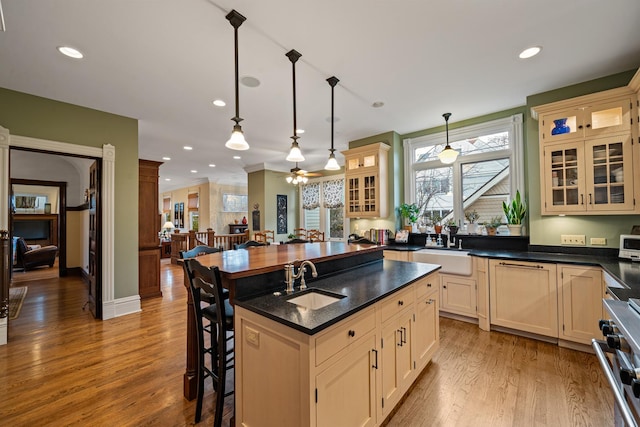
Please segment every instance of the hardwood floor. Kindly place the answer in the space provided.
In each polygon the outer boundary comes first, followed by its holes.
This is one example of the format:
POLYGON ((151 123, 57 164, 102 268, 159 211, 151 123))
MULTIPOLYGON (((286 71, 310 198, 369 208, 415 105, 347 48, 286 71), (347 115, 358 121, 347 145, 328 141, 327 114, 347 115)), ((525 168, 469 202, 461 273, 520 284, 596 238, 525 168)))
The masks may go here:
MULTIPOLYGON (((102 322, 93 320, 90 313, 81 309, 87 298, 86 285, 77 277, 44 279, 19 283, 30 287, 19 318, 9 323, 9 345, 0 346, 0 370, 4 384, 0 402, 0 424, 10 426, 56 425, 127 426, 192 426, 195 403, 183 399, 182 380, 185 364, 185 331, 186 291, 182 284, 182 270, 165 259, 162 263, 162 297, 142 301, 142 312, 102 322)), ((486 333, 469 324, 442 317, 440 350, 387 425, 393 426, 612 426, 612 396, 606 385, 595 356, 528 339, 497 332, 486 333)), ((213 421, 213 393, 208 380, 201 425, 211 425, 213 421)), ((225 426, 232 411, 232 399, 228 397, 225 407, 225 426)))

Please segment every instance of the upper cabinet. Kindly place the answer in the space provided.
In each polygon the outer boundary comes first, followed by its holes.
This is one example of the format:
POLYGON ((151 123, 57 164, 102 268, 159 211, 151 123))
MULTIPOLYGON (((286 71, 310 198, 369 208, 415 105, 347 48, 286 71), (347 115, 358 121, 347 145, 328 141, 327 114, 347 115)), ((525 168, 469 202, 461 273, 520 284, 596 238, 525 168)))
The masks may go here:
POLYGON ((388 179, 388 152, 390 147, 383 143, 376 143, 348 150, 342 152, 345 158, 345 176, 346 186, 345 190, 346 208, 346 216, 350 218, 365 218, 386 217, 388 213, 387 185, 388 179))
POLYGON ((542 215, 573 214, 587 215, 594 214, 634 214, 640 212, 637 202, 637 193, 640 189, 640 166, 634 167, 634 160, 638 155, 637 138, 637 96, 630 88, 621 88, 544 105, 533 108, 539 119, 540 161, 541 169, 541 211, 542 215))

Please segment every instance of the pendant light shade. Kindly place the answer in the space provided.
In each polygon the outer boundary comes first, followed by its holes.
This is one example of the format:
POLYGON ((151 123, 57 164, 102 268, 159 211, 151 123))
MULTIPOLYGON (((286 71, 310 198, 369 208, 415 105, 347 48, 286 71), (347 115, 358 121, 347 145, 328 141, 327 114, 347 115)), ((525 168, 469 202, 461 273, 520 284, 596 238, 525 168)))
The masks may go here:
POLYGON ((331 142, 330 155, 327 163, 325 166, 325 170, 339 170, 340 168, 335 157, 334 140, 334 89, 336 85, 340 80, 333 76, 329 78, 328 77, 327 81, 331 87, 331 142))
POLYGON ((449 145, 448 126, 448 120, 452 113, 446 113, 442 115, 445 119, 446 125, 446 145, 443 151, 438 154, 438 157, 443 164, 449 164, 454 163, 459 153, 455 150, 449 145))
POLYGON ((298 143, 296 115, 296 89, 295 68, 295 64, 302 55, 298 52, 292 48, 286 55, 292 63, 292 71, 293 93, 293 136, 291 137, 293 140, 289 153, 286 159, 287 161, 296 162, 300 162, 305 160, 304 156, 303 156, 298 143))
POLYGON ((235 115, 231 120, 235 122, 231 136, 225 145, 228 148, 235 150, 248 150, 249 146, 245 139, 239 122, 243 120, 239 114, 239 100, 238 55, 238 29, 242 23, 247 19, 235 10, 232 10, 226 17, 234 28, 234 41, 235 75, 235 115))

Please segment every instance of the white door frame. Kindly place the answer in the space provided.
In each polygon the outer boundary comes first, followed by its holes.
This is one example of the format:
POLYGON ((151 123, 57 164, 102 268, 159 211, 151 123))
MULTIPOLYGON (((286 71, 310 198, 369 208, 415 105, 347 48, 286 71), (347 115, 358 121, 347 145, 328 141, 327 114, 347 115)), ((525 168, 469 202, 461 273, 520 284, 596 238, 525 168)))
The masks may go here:
MULTIPOLYGON (((127 301, 128 308, 120 313, 117 309, 114 297, 114 252, 115 208, 115 147, 110 144, 104 144, 102 148, 85 146, 61 142, 14 135, 10 134, 9 130, 0 125, 0 229, 8 230, 9 224, 9 148, 16 147, 47 151, 57 153, 78 155, 102 159, 102 187, 101 191, 102 203, 102 282, 103 320, 108 319, 135 311, 139 311, 139 298, 134 298, 138 303, 137 310, 130 305, 133 301, 127 301)), ((0 345, 7 343, 7 318, 0 319, 0 345)))

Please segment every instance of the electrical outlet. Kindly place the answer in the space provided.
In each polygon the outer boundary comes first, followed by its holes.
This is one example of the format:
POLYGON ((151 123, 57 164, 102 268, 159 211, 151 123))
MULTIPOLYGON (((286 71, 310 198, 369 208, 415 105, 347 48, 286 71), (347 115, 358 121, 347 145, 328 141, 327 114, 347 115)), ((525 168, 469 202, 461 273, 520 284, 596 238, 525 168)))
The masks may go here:
POLYGON ((606 245, 606 238, 590 238, 590 244, 593 245, 606 245))
POLYGON ((561 245, 573 245, 582 246, 586 245, 586 236, 584 235, 561 235, 561 245))

